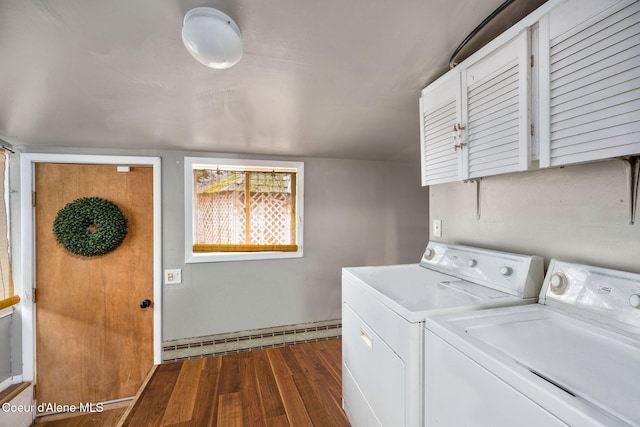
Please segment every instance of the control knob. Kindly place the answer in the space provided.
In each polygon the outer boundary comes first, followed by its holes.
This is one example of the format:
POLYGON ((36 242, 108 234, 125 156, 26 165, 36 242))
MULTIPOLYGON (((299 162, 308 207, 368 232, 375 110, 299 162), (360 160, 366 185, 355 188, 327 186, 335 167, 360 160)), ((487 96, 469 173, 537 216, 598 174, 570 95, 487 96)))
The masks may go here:
POLYGON ((563 292, 567 284, 567 279, 564 273, 560 272, 553 274, 550 280, 550 287, 553 293, 559 294, 563 292))
POLYGON ((629 304, 633 307, 637 309, 640 309, 640 294, 634 294, 630 296, 629 300, 629 304))
POLYGON ((477 261, 474 259, 469 259, 467 262, 467 266, 470 267, 475 267, 477 265, 477 261))
POLYGON ((499 273, 503 276, 509 276, 512 274, 513 270, 511 267, 506 266, 502 266, 499 270, 499 273))
POLYGON ((424 257, 426 260, 430 260, 434 258, 435 254, 435 252, 432 248, 428 248, 425 250, 424 257))

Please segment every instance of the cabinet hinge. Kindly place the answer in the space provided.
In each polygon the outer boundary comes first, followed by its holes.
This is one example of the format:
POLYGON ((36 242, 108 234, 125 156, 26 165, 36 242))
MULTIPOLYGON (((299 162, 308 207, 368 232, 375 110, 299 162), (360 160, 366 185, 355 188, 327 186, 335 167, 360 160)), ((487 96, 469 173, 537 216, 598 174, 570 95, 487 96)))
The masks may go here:
POLYGON ((37 290, 36 288, 32 288, 32 303, 35 304, 37 300, 37 290))
POLYGON ((32 206, 35 207, 36 205, 36 193, 34 190, 32 193, 32 206))
POLYGON ((533 123, 531 123, 530 130, 531 136, 534 136, 535 134, 535 127, 533 123))
POLYGON ((33 384, 33 400, 36 400, 37 396, 37 384, 33 384))
POLYGON ((530 66, 533 67, 534 67, 534 55, 531 55, 530 58, 530 66))

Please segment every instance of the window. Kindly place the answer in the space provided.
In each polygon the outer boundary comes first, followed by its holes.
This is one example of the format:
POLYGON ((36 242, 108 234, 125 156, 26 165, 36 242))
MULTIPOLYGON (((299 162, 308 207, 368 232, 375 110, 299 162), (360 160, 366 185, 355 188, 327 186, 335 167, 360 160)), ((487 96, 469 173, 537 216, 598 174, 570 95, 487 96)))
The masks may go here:
POLYGON ((9 230, 9 225, 8 216, 9 212, 8 207, 9 194, 8 189, 8 153, 4 149, 0 149, 0 191, 2 191, 2 197, 0 200, 0 309, 16 304, 20 300, 14 293, 10 261, 9 230))
POLYGON ((303 163, 295 162, 186 157, 185 162, 185 245, 187 262, 203 262, 302 257, 302 215, 303 163))

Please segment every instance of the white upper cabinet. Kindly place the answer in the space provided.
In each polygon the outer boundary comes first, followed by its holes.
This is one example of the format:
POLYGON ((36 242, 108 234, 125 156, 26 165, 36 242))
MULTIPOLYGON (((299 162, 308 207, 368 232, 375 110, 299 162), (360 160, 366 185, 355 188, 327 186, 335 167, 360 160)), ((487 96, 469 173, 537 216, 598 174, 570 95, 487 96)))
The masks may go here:
POLYGON ((421 128, 422 184, 429 185, 528 169, 530 161, 530 85, 531 81, 530 52, 530 33, 528 28, 524 28, 514 38, 479 58, 461 64, 424 89, 420 101, 421 128))
POLYGON ((550 0, 545 4, 423 90, 420 101, 421 129, 422 185, 429 185, 525 170, 529 168, 533 157, 539 158, 539 167, 546 167, 640 154, 640 0, 550 0), (536 64, 536 82, 532 81, 532 57, 536 64), (531 33, 537 36, 532 44, 531 33), (536 151, 532 153, 532 141, 536 151))
POLYGON ((462 74, 462 117, 466 147, 462 150, 463 164, 467 165, 463 178, 473 178, 525 170, 530 166, 530 90, 531 74, 529 29, 524 29, 515 39, 466 68, 462 74))
POLYGON ((461 147, 458 138, 457 125, 462 122, 460 109, 461 101, 461 79, 459 70, 454 69, 434 83, 423 90, 420 103, 421 131, 422 186, 460 180, 463 176, 459 151, 461 147))
POLYGON ((640 153, 640 1, 590 0, 568 0, 554 8, 539 21, 540 51, 539 111, 540 119, 540 167, 546 167, 640 153))

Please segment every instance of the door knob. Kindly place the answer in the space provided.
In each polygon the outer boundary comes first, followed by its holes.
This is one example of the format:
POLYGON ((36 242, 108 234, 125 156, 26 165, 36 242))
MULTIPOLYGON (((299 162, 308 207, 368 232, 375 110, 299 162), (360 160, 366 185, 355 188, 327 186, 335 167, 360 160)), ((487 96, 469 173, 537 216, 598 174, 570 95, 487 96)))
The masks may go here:
POLYGON ((152 302, 151 300, 147 299, 146 299, 141 302, 140 307, 141 309, 145 309, 151 306, 152 302))

